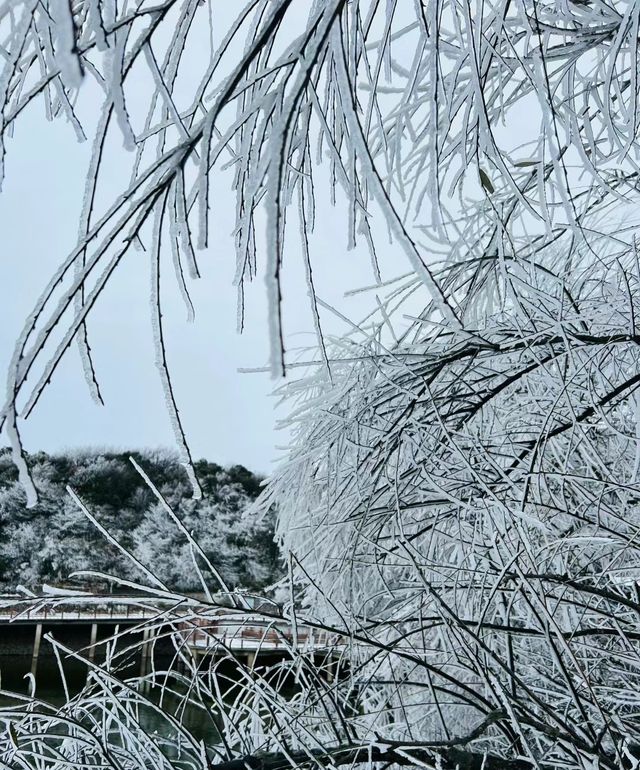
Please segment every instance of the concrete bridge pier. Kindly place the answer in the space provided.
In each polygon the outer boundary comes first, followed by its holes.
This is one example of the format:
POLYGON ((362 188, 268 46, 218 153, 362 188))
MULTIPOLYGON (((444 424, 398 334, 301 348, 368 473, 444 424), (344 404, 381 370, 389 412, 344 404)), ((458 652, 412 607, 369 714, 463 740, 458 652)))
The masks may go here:
POLYGON ((143 628, 143 635, 141 651, 141 658, 140 677, 143 677, 148 671, 150 667, 149 665, 152 654, 152 631, 148 628, 143 628))
POLYGON ((95 655, 97 639, 98 624, 94 622, 91 626, 90 640, 90 644, 88 652, 89 654, 89 661, 93 662, 95 655))
POLYGON ((42 623, 38 623, 35 630, 34 643, 32 656, 31 669, 31 674, 35 677, 37 669, 38 660, 39 656, 42 637, 42 623))
MULTIPOLYGON (((88 659, 90 664, 94 662, 96 650, 97 637, 98 627, 98 623, 92 623, 91 626, 90 636, 90 640, 88 652, 88 659)), ((91 665, 89 665, 87 671, 87 682, 89 681, 91 669, 91 665)))

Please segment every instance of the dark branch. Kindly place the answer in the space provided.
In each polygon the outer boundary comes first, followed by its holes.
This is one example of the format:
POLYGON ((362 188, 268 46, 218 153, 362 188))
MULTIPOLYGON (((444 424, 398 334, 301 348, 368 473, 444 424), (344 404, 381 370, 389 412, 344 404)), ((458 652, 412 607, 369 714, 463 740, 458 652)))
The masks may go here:
POLYGON ((445 770, 531 770, 533 763, 522 759, 505 759, 495 755, 469 751, 453 747, 434 749, 423 745, 394 743, 387 745, 371 745, 339 747, 322 752, 318 751, 293 753, 288 756, 281 752, 258 755, 249 755, 236 759, 210 765, 210 770, 287 770, 288 768, 315 765, 320 767, 349 765, 374 762, 389 763, 405 766, 417 766, 445 770))

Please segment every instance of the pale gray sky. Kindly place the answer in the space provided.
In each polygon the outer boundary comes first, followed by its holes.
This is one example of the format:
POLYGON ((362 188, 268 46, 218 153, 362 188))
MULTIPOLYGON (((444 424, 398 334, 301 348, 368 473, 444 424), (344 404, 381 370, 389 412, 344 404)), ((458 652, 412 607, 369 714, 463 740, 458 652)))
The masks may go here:
MULTIPOLYGON (((249 288, 246 333, 236 334, 236 293, 232 284, 235 262, 231 232, 234 221, 233 193, 221 180, 213 197, 211 249, 199 256, 203 279, 190 285, 197 315, 195 324, 185 323, 185 311, 174 284, 170 259, 166 263, 165 327, 169 357, 181 412, 193 454, 226 464, 239 462, 257 471, 267 471, 278 456, 276 445, 286 443, 286 435, 276 433, 272 379, 266 374, 238 374, 238 367, 261 367, 267 362, 266 303, 261 277, 249 288)), ((148 301, 149 291, 148 255, 131 250, 90 318, 89 332, 106 407, 94 406, 85 385, 75 345, 69 352, 33 415, 21 425, 26 450, 56 451, 69 447, 92 445, 120 447, 173 446, 173 437, 153 359, 148 301)), ((17 127, 16 138, 8 143, 5 184, 0 199, 2 322, 0 329, 0 366, 6 370, 15 339, 52 271, 74 246, 91 141, 78 145, 72 128, 62 120, 47 123, 40 103, 31 107, 17 127)), ((314 242, 317 284, 320 296, 359 317, 372 298, 341 302, 345 289, 372 282, 369 255, 346 251, 346 227, 340 209, 329 209, 325 203, 314 242)), ((285 264, 285 321, 289 347, 312 343, 312 328, 299 258, 285 264)), ((79 105, 90 138, 94 105, 89 83, 79 105)), ((112 165, 113 193, 118 189, 117 180, 130 167, 124 148, 114 154, 122 160, 122 168, 112 165)), ((329 330, 343 327, 325 318, 329 330)))
MULTIPOLYGON (((273 382, 267 374, 238 374, 238 367, 264 367, 268 357, 266 296, 262 276, 248 289, 246 331, 241 337, 236 332, 235 257, 232 236, 236 209, 229 175, 214 180, 211 217, 211 248, 198 256, 203 279, 189 284, 197 315, 195 324, 188 324, 169 258, 164 261, 163 311, 168 355, 181 414, 193 455, 224 463, 241 463, 256 471, 267 472, 279 455, 276 446, 287 442, 287 435, 275 430, 273 382)), ((30 419, 20 425, 26 449, 52 451, 86 445, 120 447, 175 446, 154 362, 149 305, 149 257, 144 252, 130 251, 90 317, 89 330, 98 376, 106 402, 104 409, 94 405, 84 382, 77 349, 72 347, 30 419)), ((75 245, 85 177, 95 123, 104 94, 89 77, 84 79, 77 110, 90 141, 78 145, 73 129, 63 119, 47 123, 41 101, 28 108, 17 123, 15 139, 7 143, 6 178, 0 200, 2 319, 0 330, 0 368, 6 370, 15 339, 51 273, 75 245)), ((371 293, 345 300, 344 291, 374 283, 370 257, 363 243, 354 251, 347 251, 347 207, 338 190, 338 206, 330 208, 328 188, 318 190, 318 222, 311 242, 317 295, 357 321, 376 303, 371 293)), ((288 349, 314 343, 302 263, 295 232, 290 232, 283 272, 285 334, 288 349)), ((121 146, 121 136, 114 130, 108 152, 108 172, 100 186, 101 203, 111 202, 127 185, 132 159, 121 146)), ((385 220, 372 217, 384 279, 406 272, 410 266, 399 248, 389 245, 385 220)), ((208 28, 197 31, 191 59, 200 78, 201 57, 208 58, 208 28)), ((216 5, 217 35, 221 35, 237 11, 234 3, 216 5)), ((127 91, 127 107, 140 122, 144 100, 127 91)), ((330 333, 345 332, 345 324, 324 311, 323 326, 330 333)), ((290 18, 304 23, 309 8, 304 0, 290 18)), ((133 87, 143 95, 150 82, 148 73, 139 76, 133 87)))

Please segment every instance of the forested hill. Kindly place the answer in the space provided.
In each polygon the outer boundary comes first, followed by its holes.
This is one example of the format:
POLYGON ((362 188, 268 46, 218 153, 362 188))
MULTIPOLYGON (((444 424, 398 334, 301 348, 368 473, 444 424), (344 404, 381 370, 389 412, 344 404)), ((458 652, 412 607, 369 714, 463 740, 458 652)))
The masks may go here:
POLYGON ((186 536, 182 534, 128 459, 131 455, 137 460, 230 586, 257 589, 274 581, 278 574, 278 552, 273 540, 273 517, 259 520, 248 513, 248 506, 259 492, 261 479, 240 465, 227 468, 202 460, 194 464, 204 494, 201 501, 192 500, 192 490, 185 471, 175 457, 165 452, 76 452, 58 455, 34 454, 27 458, 40 498, 37 507, 29 509, 8 450, 0 450, 0 587, 7 589, 20 584, 31 587, 63 581, 72 571, 89 569, 141 581, 143 576, 131 562, 94 527, 69 496, 65 486, 72 486, 106 530, 172 589, 195 592, 201 589, 186 536))

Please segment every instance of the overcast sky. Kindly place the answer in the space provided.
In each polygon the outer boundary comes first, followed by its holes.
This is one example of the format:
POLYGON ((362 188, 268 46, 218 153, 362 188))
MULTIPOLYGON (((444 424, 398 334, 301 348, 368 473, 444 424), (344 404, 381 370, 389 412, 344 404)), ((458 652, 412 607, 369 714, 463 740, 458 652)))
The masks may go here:
MULTIPOLYGON (((262 274, 248 290, 246 328, 242 337, 236 333, 235 257, 232 232, 236 220, 230 170, 226 177, 215 176, 211 201, 211 248, 198 256, 202 279, 189 285, 196 310, 196 323, 188 324, 168 254, 163 263, 163 311, 168 357, 183 423, 193 455, 226 464, 239 462, 256 471, 267 472, 282 453, 276 447, 287 444, 287 434, 276 430, 276 421, 287 409, 274 410, 273 387, 279 385, 266 374, 240 374, 237 369, 265 367, 268 357, 266 296, 262 274)), ((149 255, 131 249, 91 314, 88 326, 98 377, 107 406, 94 406, 84 381, 77 348, 72 346, 30 419, 20 425, 26 449, 52 451, 89 446, 121 448, 175 446, 154 361, 149 302, 149 255)), ((30 105, 16 125, 16 137, 7 143, 6 176, 0 202, 2 321, 0 328, 0 367, 6 370, 17 334, 53 271, 75 246, 84 185, 94 130, 104 94, 89 77, 85 79, 76 108, 90 141, 79 144, 71 126, 63 120, 46 121, 42 101, 30 105)), ((345 291, 374 283, 370 255, 363 244, 354 251, 347 251, 347 207, 338 190, 338 206, 331 208, 327 187, 317 190, 318 214, 316 231, 311 240, 315 284, 319 297, 357 322, 374 306, 376 296, 369 292, 345 300, 345 291)), ((312 345, 315 339, 295 228, 288 235, 283 272, 285 341, 288 349, 312 345)), ((122 136, 114 131, 108 149, 108 170, 101 183, 102 203, 109 203, 127 187, 132 157, 122 148, 122 136)), ((397 246, 390 245, 384 218, 371 218, 384 280, 408 271, 408 261, 397 246)), ((203 26, 186 61, 201 78, 202 62, 208 61, 209 31, 203 26)), ((127 108, 133 115, 148 101, 149 73, 127 91, 127 108)), ((218 37, 238 11, 234 4, 217 4, 218 37)), ((322 321, 327 333, 343 333, 349 326, 324 310, 322 321)), ((288 17, 303 23, 309 11, 305 0, 288 17)))
MULTIPOLYGON (((241 336, 236 333, 236 293, 232 284, 235 262, 231 233, 234 222, 233 196, 225 180, 219 180, 213 196, 211 249, 199 256, 203 279, 190 285, 197 315, 195 324, 187 324, 184 307, 172 280, 166 280, 165 318, 168 352, 180 408, 193 454, 226 464, 239 462, 256 471, 268 471, 288 437, 275 429, 273 382, 267 374, 238 374, 240 367, 261 367, 267 363, 266 306, 262 277, 249 290, 246 332, 241 336)), ((142 252, 131 251, 91 316, 89 330, 97 371, 106 403, 104 408, 93 405, 85 384, 76 347, 72 347, 32 416, 20 426, 27 451, 57 451, 72 447, 97 446, 119 448, 173 446, 173 437, 153 359, 149 305, 149 257, 142 252)), ((5 371, 18 333, 52 271, 74 246, 91 141, 79 145, 70 126, 63 121, 46 122, 40 102, 27 111, 8 147, 5 184, 0 199, 2 322, 0 329, 0 364, 5 371)), ((316 280, 320 296, 358 317, 371 300, 340 301, 345 289, 373 282, 368 254, 346 251, 346 227, 340 212, 325 206, 313 244, 317 261, 316 280)), ((285 319, 288 348, 312 344, 312 325, 298 258, 285 265, 285 319)), ((90 138, 95 107, 89 84, 79 106, 90 138)), ((122 170, 113 165, 114 181, 120 171, 128 171, 130 160, 121 148, 122 170)), ((325 317, 328 330, 340 331, 343 325, 325 317)))

